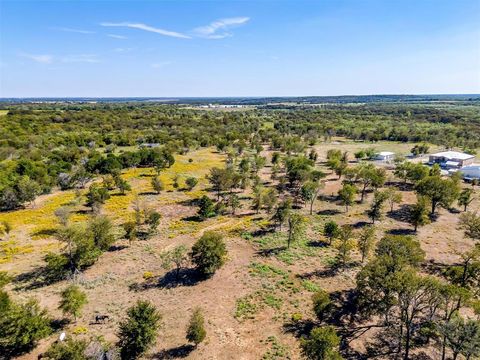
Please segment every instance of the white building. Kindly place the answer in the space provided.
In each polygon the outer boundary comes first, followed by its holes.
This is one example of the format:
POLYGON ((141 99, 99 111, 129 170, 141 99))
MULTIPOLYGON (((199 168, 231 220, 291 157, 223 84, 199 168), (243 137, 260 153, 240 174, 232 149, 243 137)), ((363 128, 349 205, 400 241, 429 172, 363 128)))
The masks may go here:
POLYGON ((429 157, 429 163, 434 164, 436 163, 445 168, 456 168, 458 169, 468 165, 472 164, 476 156, 460 152, 450 151, 438 152, 440 153, 431 154, 429 157))
POLYGON ((474 179, 480 179, 480 164, 473 164, 461 168, 459 171, 462 173, 464 179, 468 181, 470 181, 474 179))
POLYGON ((385 151, 383 151, 376 154, 375 159, 376 160, 384 161, 388 162, 394 160, 395 154, 396 153, 385 151))

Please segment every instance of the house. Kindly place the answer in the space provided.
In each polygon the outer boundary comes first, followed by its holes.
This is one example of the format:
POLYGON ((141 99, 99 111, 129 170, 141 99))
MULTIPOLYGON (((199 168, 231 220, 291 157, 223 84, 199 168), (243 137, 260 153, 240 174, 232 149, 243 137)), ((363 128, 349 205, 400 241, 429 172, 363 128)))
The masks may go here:
POLYGON ((429 157, 429 164, 439 164, 441 167, 449 169, 459 169, 465 166, 473 164, 475 157, 476 156, 460 152, 450 151, 438 152, 440 153, 431 154, 429 157))
POLYGON ((383 152, 380 152, 375 155, 375 160, 378 160, 388 162, 393 160, 395 156, 395 153, 386 151, 381 151, 383 152))
POLYGON ((476 179, 480 179, 480 164, 473 164, 461 168, 459 171, 462 173, 464 180, 469 181, 476 179))

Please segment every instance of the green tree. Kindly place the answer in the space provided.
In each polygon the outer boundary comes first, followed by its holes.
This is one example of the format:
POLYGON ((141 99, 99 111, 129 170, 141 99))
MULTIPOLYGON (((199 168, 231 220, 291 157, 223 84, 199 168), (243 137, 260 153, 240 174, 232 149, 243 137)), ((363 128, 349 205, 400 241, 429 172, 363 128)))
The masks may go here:
POLYGON ((357 188, 353 185, 352 184, 344 183, 342 187, 339 191, 338 194, 341 202, 345 207, 347 213, 350 205, 351 207, 354 203, 355 196, 357 192, 357 188))
POLYGON ((466 236, 473 240, 480 241, 480 216, 473 212, 466 212, 460 216, 459 227, 464 230, 466 236))
POLYGON ((98 216, 91 219, 88 226, 88 230, 92 233, 94 242, 97 247, 103 251, 108 250, 115 241, 115 236, 113 232, 113 225, 110 219, 106 216, 98 216))
POLYGON ((185 184, 187 187, 188 191, 192 191, 194 187, 198 184, 198 179, 194 177, 189 177, 185 180, 185 184))
POLYGON ((252 206, 254 210, 256 210, 257 215, 258 214, 262 208, 264 204, 263 202, 265 198, 263 186, 259 185, 260 186, 255 186, 253 189, 253 195, 252 206))
POLYGON ((152 210, 148 212, 145 222, 149 227, 148 233, 151 235, 155 234, 160 223, 161 218, 162 218, 161 214, 156 211, 152 210))
POLYGON ((162 317, 153 304, 147 301, 138 301, 135 305, 128 309, 127 314, 127 319, 120 323, 118 336, 122 359, 136 359, 144 353, 154 344, 162 317))
POLYGON ((400 204, 402 201, 402 194, 394 188, 392 187, 388 187, 384 192, 387 201, 390 207, 390 212, 393 212, 395 204, 400 204))
POLYGON ((332 304, 329 293, 324 290, 320 290, 313 294, 312 298, 313 306, 313 310, 319 320, 322 321, 324 320, 325 316, 330 310, 332 306, 332 304))
POLYGON ((342 358, 338 351, 340 340, 335 330, 332 326, 326 326, 315 328, 311 331, 309 338, 301 343, 302 353, 307 359, 314 360, 341 360, 342 358))
POLYGON ((199 211, 197 212, 200 217, 200 218, 205 219, 210 217, 215 216, 215 205, 211 199, 208 196, 204 195, 198 200, 199 211))
POLYGON ((356 176, 356 180, 360 182, 362 186, 361 189, 361 201, 363 203, 366 192, 370 187, 376 189, 382 186, 385 182, 386 178, 386 174, 385 169, 381 168, 376 168, 373 164, 363 163, 356 166, 355 170, 356 176))
POLYGON ((460 354, 464 355, 466 359, 474 359, 480 357, 480 321, 470 320, 465 321, 462 317, 457 315, 440 327, 440 332, 445 338, 446 343, 453 353, 453 360, 456 360, 460 354))
POLYGON ((337 242, 336 247, 338 251, 337 256, 337 260, 341 267, 345 267, 350 259, 350 255, 351 251, 355 248, 355 244, 352 239, 353 235, 353 231, 350 225, 343 225, 340 229, 337 242))
POLYGON ((125 232, 125 238, 128 240, 130 245, 131 245, 132 241, 134 241, 137 237, 137 225, 135 221, 129 221, 123 224, 123 228, 125 232))
POLYGON ((459 206, 463 206, 465 213, 467 210, 467 208, 472 202, 474 200, 472 195, 473 195, 474 192, 473 189, 468 188, 464 188, 459 195, 458 200, 458 204, 459 206))
POLYGON ((76 224, 65 228, 59 229, 56 234, 58 240, 66 244, 65 255, 68 260, 70 269, 72 273, 78 270, 80 270, 93 264, 97 260, 101 253, 101 250, 95 245, 93 233, 84 227, 78 224, 76 224))
POLYGON ((191 255, 192 262, 196 265, 197 269, 205 276, 211 276, 225 263, 227 252, 226 247, 221 234, 210 231, 204 233, 200 239, 193 245, 191 255))
POLYGON ((273 209, 277 203, 278 199, 278 195, 277 191, 273 188, 268 188, 267 190, 263 192, 263 199, 262 201, 266 209, 267 213, 271 213, 273 209))
POLYGON ((9 302, 7 306, 3 307, 0 314, 0 354, 4 355, 8 358, 30 350, 34 347, 39 340, 44 338, 50 334, 52 330, 51 325, 51 320, 48 316, 46 310, 40 308, 39 303, 35 300, 30 300, 24 304, 17 304, 13 302, 9 302))
POLYGON ((84 305, 88 302, 86 294, 76 285, 71 285, 62 291, 61 296, 61 301, 59 305, 59 309, 60 309, 66 314, 73 316, 76 322, 77 317, 81 314, 81 311, 84 305))
POLYGON ((361 254, 362 258, 362 263, 364 263, 364 261, 370 254, 373 249, 375 240, 375 232, 376 230, 374 226, 365 226, 360 232, 358 236, 358 248, 361 254))
POLYGON ((320 190, 320 183, 315 181, 309 181, 302 185, 301 190, 301 196, 304 201, 309 203, 310 205, 310 215, 314 214, 313 213, 313 206, 315 201, 318 197, 318 194, 320 190))
POLYGON ((50 347, 43 355, 45 357, 51 360, 83 360, 87 359, 85 353, 88 343, 84 340, 78 340, 68 337, 67 340, 54 342, 50 347))
POLYGON ((417 193, 429 199, 431 203, 431 214, 434 214, 438 206, 442 206, 443 208, 447 208, 451 206, 452 202, 458 197, 459 187, 458 183, 450 179, 443 179, 438 176, 428 176, 422 180, 417 183, 416 188, 417 193))
POLYGON ((332 243, 332 240, 338 237, 340 230, 339 226, 338 225, 335 221, 329 221, 325 223, 323 231, 324 236, 328 238, 329 240, 329 245, 333 244, 332 243))
POLYGON ((411 237, 405 236, 389 235, 381 239, 378 243, 375 251, 376 257, 366 264, 357 275, 357 288, 359 295, 359 304, 365 313, 372 312, 378 314, 383 314, 387 321, 390 310, 396 303, 394 292, 400 280, 399 273, 404 270, 413 268, 417 268, 424 259, 425 253, 421 248, 419 242, 411 237))
POLYGON ((179 245, 173 249, 164 253, 161 255, 162 265, 163 269, 169 270, 173 267, 171 266, 174 265, 176 270, 176 279, 178 281, 181 268, 185 265, 188 259, 187 252, 187 248, 183 245, 179 245))
POLYGON ((280 231, 281 231, 283 223, 287 220, 289 216, 292 209, 292 199, 288 198, 279 203, 274 214, 273 218, 276 223, 279 227, 280 231))
POLYGON ((204 340, 206 336, 206 332, 204 322, 204 317, 201 308, 196 308, 193 313, 190 319, 188 327, 186 333, 186 338, 189 342, 193 342, 196 346, 204 340))
POLYGON ((161 180, 159 176, 156 176, 152 178, 151 183, 152 187, 157 194, 159 194, 165 189, 164 184, 161 180))
POLYGON ((119 174, 115 174, 114 179, 115 187, 118 188, 118 189, 122 195, 125 195, 126 192, 131 190, 131 187, 127 180, 123 179, 119 174))
POLYGON ((110 197, 110 195, 107 188, 97 183, 95 183, 90 186, 88 191, 86 195, 87 199, 87 205, 91 207, 92 211, 97 211, 101 205, 103 205, 110 197))
POLYGON ((228 204, 230 207, 232 211, 232 215, 235 215, 237 209, 241 207, 241 205, 240 198, 235 194, 233 193, 229 195, 227 199, 228 204))
POLYGON ((288 216, 288 231, 287 244, 287 248, 290 248, 290 244, 293 242, 298 242, 304 234, 306 222, 305 216, 297 213, 293 212, 288 216))
POLYGON ((408 221, 414 226, 414 230, 416 233, 419 226, 423 226, 429 223, 429 219, 427 206, 426 201, 423 197, 417 197, 417 203, 411 206, 410 207, 408 215, 408 221))
POLYGON ((370 218, 372 220, 372 224, 374 224, 376 220, 378 220, 382 218, 383 212, 382 214, 384 203, 387 198, 387 194, 383 192, 377 191, 375 191, 373 200, 370 208, 367 212, 367 214, 370 218))

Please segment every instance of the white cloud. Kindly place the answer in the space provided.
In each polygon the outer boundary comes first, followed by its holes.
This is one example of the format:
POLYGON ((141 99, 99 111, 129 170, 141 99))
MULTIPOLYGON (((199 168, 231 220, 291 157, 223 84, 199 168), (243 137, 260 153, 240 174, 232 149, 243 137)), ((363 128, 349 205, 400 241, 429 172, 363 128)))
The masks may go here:
POLYGON ((94 54, 77 54, 75 55, 68 55, 62 58, 61 61, 65 63, 98 63, 100 62, 96 55, 94 54))
POLYGON ((112 38, 119 39, 128 39, 128 37, 121 35, 111 34, 107 34, 107 36, 112 38))
POLYGON ((133 48, 115 48, 114 51, 117 52, 122 53, 129 52, 133 50, 133 48))
POLYGON ((70 32, 84 34, 94 34, 95 32, 93 31, 78 29, 69 28, 65 27, 55 27, 51 29, 67 32, 70 32))
POLYGON ((166 66, 171 64, 171 62, 169 61, 162 61, 164 62, 160 62, 151 64, 151 67, 154 68, 162 68, 166 66))
POLYGON ((52 55, 42 54, 36 54, 20 53, 22 54, 18 54, 21 56, 39 63, 48 64, 52 63, 53 61, 53 57, 52 55))
POLYGON ((251 19, 248 17, 236 17, 234 18, 226 18, 217 20, 205 26, 199 27, 193 30, 196 36, 202 37, 210 39, 219 39, 231 36, 233 35, 227 31, 229 28, 242 25, 248 22, 251 19), (221 34, 217 32, 222 31, 221 34))
POLYGON ((100 24, 101 26, 108 27, 124 27, 142 30, 159 34, 172 37, 189 39, 190 36, 180 33, 163 29, 157 28, 141 23, 130 23, 128 22, 116 23, 105 22, 100 24))

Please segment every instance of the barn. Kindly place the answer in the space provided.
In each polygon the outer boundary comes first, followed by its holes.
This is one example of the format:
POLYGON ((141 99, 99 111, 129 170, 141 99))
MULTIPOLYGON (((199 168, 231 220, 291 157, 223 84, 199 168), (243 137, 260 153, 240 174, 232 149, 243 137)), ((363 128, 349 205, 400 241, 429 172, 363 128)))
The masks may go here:
POLYGON ((438 152, 440 153, 431 154, 429 157, 429 163, 433 165, 434 164, 439 164, 442 168, 453 169, 459 169, 465 166, 473 164, 475 157, 476 156, 465 153, 453 151, 438 152))

